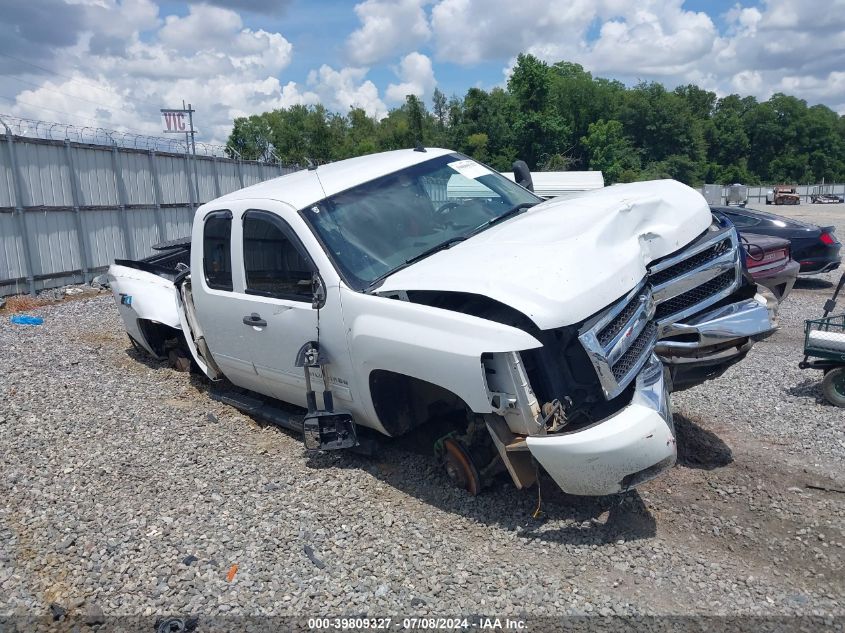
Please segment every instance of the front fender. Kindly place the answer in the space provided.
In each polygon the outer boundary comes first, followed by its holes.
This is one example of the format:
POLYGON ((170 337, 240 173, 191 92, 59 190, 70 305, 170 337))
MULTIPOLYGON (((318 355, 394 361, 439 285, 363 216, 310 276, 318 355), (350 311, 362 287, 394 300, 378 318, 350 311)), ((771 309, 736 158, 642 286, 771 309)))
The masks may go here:
POLYGON ((541 347, 541 342, 520 329, 477 317, 396 299, 358 293, 343 288, 341 302, 353 365, 361 370, 357 372, 358 390, 372 418, 377 420, 369 391, 369 374, 376 369, 392 371, 437 385, 457 395, 476 413, 493 412, 481 359, 483 353, 517 351, 541 347))

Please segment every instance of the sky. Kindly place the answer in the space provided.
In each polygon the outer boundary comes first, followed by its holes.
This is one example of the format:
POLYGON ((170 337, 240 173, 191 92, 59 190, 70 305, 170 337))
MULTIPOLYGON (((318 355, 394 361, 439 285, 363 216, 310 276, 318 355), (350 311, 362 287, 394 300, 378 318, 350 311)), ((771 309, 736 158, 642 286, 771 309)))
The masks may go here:
POLYGON ((550 63, 563 60, 580 63, 595 76, 615 78, 631 86, 639 81, 658 81, 670 88, 692 82, 721 96, 734 93, 764 100, 778 91, 845 112, 845 0, 371 0, 213 0, 180 2, 148 0, 3 0, 0 27, 0 114, 156 135, 163 131, 159 108, 180 107, 183 100, 193 104, 199 140, 225 143, 234 118, 292 105, 321 103, 331 110, 344 113, 358 106, 380 118, 413 93, 429 103, 434 89, 462 96, 468 88, 504 86, 517 54, 527 51, 550 63))

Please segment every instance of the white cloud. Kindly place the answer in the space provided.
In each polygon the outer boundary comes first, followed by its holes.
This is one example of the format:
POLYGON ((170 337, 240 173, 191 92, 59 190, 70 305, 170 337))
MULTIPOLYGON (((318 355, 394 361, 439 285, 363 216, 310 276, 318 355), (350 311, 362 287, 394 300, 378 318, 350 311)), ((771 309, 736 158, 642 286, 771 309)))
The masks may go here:
POLYGON ((317 70, 312 70, 309 74, 307 82, 309 87, 319 96, 321 102, 330 110, 345 113, 352 108, 362 108, 371 116, 382 119, 387 113, 387 108, 380 98, 378 89, 372 81, 365 79, 368 69, 364 68, 348 67, 336 70, 329 66, 324 64, 317 70))
POLYGON ((536 0, 441 0, 430 9, 435 59, 471 66, 484 62, 502 61, 506 80, 518 52, 529 52, 548 62, 564 60, 580 63, 595 75, 610 77, 631 83, 641 80, 661 81, 671 88, 678 84, 695 83, 720 95, 737 92, 767 99, 772 93, 790 87, 793 93, 814 102, 823 101, 842 112, 845 95, 839 75, 845 66, 845 0, 828 0, 821 12, 819 4, 802 0, 764 0, 760 6, 735 5, 724 14, 726 28, 720 33, 710 14, 686 9, 682 0, 573 0, 565 4, 536 0))
MULTIPOLYGON (((465 87, 482 84, 476 65, 493 62, 510 65, 518 52, 530 52, 549 62, 564 60, 579 62, 596 75, 616 78, 630 83, 639 79, 663 81, 668 87, 691 82, 723 95, 733 92, 765 99, 778 90, 845 112, 845 0, 828 0, 824 6, 803 0, 740 0, 723 15, 725 26, 720 34, 711 15, 687 10, 682 0, 571 0, 565 3, 539 0, 366 0, 353 7, 361 25, 342 44, 349 61, 331 62, 315 54, 305 68, 314 68, 305 81, 294 82, 286 75, 295 51, 282 33, 259 29, 258 12, 272 13, 291 4, 289 0, 225 0, 189 2, 187 15, 166 15, 155 0, 7 0, 0 30, 0 51, 49 69, 45 72, 0 56, 0 79, 17 104, 1 108, 22 116, 160 134, 159 108, 191 101, 197 110, 197 124, 204 138, 225 141, 234 117, 297 104, 321 104, 340 113, 357 106, 380 118, 409 93, 428 99, 436 83, 432 59, 466 66, 465 87), (371 77, 384 77, 373 64, 396 59, 395 80, 377 86, 371 77), (235 8, 253 11, 248 28, 235 8)), ((338 52, 326 28, 326 56, 338 52)))
POLYGON ((641 74, 651 76, 677 75, 699 68, 699 61, 710 54, 717 42, 718 33, 710 17, 705 14, 683 10, 679 0, 657 7, 652 3, 641 3, 638 8, 627 13, 623 18, 607 21, 601 27, 598 39, 588 47, 581 57, 602 72, 617 75, 628 75, 634 69, 641 74))
POLYGON ((300 102, 315 103, 318 97, 309 93, 294 95, 289 86, 282 87, 277 75, 288 66, 292 57, 292 45, 281 34, 245 28, 239 15, 231 10, 203 5, 190 5, 188 15, 159 18, 157 6, 148 0, 125 0, 120 4, 110 0, 85 5, 86 22, 78 42, 55 60, 56 79, 31 76, 21 79, 40 86, 19 92, 11 114, 153 134, 161 134, 159 108, 180 106, 183 99, 195 106, 197 126, 203 139, 224 143, 231 128, 233 118, 300 102))
POLYGON ((189 15, 182 17, 174 15, 166 17, 164 26, 158 31, 158 40, 164 45, 176 50, 214 50, 220 47, 222 38, 231 38, 233 33, 239 32, 243 25, 239 14, 231 10, 205 5, 190 6, 189 15))
POLYGON ((760 72, 753 70, 744 70, 735 74, 731 80, 730 84, 733 92, 740 94, 760 94, 764 87, 764 83, 763 78, 760 72))
POLYGON ((437 83, 430 58, 416 51, 405 56, 401 61, 396 73, 400 80, 399 84, 390 84, 386 90, 386 97, 390 102, 397 103, 403 102, 407 96, 412 94, 426 100, 432 93, 437 83))
POLYGON ((346 44, 348 54, 355 63, 365 65, 380 61, 406 51, 412 50, 431 36, 427 16, 423 7, 427 0, 366 0, 355 6, 354 10, 361 22, 361 27, 349 35, 346 44))
POLYGON ((432 8, 431 21, 438 59, 465 65, 471 65, 487 60, 506 59, 520 52, 532 50, 544 50, 555 56, 574 51, 577 47, 577 41, 596 15, 594 0, 571 0, 565 3, 544 0, 442 0, 432 8))

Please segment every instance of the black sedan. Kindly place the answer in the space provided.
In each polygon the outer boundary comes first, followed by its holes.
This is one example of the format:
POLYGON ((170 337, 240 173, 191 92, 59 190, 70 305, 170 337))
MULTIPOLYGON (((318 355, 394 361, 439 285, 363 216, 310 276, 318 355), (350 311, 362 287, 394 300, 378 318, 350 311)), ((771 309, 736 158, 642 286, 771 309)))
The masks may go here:
POLYGON ((800 263, 800 276, 810 275, 832 271, 840 266, 841 259, 840 252, 841 244, 834 234, 835 226, 821 227, 812 224, 754 209, 718 206, 710 209, 724 214, 732 221, 740 233, 750 233, 773 236, 789 240, 791 244, 791 257, 800 263))

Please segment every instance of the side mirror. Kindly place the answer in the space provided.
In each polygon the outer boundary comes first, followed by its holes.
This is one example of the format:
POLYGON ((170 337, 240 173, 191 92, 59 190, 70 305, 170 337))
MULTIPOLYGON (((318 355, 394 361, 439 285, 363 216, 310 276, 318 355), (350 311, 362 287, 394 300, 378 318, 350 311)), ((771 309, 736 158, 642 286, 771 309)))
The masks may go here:
POLYGON ((518 160, 513 162, 512 166, 514 177, 516 183, 533 192, 534 191, 533 180, 529 169, 525 161, 522 160, 518 160))
POLYGON ((325 305, 326 297, 326 291, 325 286, 318 272, 314 272, 312 275, 312 309, 320 309, 325 305))

